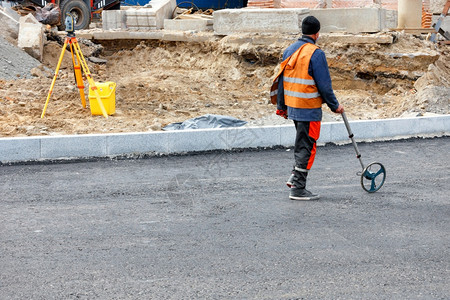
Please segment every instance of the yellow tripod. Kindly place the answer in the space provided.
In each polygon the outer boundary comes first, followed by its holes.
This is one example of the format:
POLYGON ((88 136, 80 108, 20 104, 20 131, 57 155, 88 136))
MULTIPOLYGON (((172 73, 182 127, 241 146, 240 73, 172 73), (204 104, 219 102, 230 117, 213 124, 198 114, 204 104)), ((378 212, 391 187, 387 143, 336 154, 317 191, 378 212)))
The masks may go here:
POLYGON ((84 91, 84 85, 82 75, 82 71, 83 71, 89 83, 90 88, 94 93, 98 102, 100 108, 104 117, 108 119, 108 115, 106 111, 100 96, 96 85, 92 77, 85 59, 81 51, 80 47, 76 38, 74 34, 69 33, 65 40, 52 82, 41 117, 44 118, 45 113, 57 78, 67 45, 69 45, 72 57, 73 64, 76 83, 78 88, 80 92, 81 100, 83 107, 86 108, 86 103, 84 91))

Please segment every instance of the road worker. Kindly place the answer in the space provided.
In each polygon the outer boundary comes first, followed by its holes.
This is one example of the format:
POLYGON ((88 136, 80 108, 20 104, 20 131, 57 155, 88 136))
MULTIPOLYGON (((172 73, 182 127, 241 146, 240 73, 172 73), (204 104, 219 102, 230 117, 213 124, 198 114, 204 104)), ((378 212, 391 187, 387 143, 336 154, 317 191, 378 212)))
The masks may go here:
POLYGON ((319 195, 312 193, 306 189, 306 181, 308 173, 313 164, 316 152, 316 142, 319 137, 322 117, 322 103, 326 103, 333 112, 341 114, 344 110, 343 106, 339 103, 334 94, 325 53, 315 44, 319 37, 320 23, 318 19, 312 16, 307 16, 302 23, 302 32, 303 36, 284 51, 281 66, 271 88, 271 102, 277 105, 277 115, 293 120, 296 128, 296 135, 294 149, 295 164, 287 183, 290 188, 289 198, 293 200, 314 200, 319 199, 319 195))

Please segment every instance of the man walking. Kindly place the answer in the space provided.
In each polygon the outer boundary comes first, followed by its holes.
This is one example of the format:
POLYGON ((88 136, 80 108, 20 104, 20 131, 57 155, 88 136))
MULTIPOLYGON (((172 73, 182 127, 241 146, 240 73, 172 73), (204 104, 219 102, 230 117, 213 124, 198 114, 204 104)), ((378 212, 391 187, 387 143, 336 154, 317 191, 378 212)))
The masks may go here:
POLYGON ((319 37, 320 23, 318 19, 312 16, 307 16, 302 23, 302 37, 284 51, 281 67, 273 83, 271 90, 271 102, 277 105, 277 115, 293 120, 296 128, 296 136, 294 150, 295 164, 287 184, 290 188, 289 198, 293 200, 312 200, 319 199, 319 195, 312 193, 306 189, 306 181, 308 173, 313 164, 316 151, 316 141, 319 137, 322 117, 322 103, 326 103, 331 110, 336 113, 342 113, 344 109, 337 100, 332 89, 331 79, 325 54, 315 43, 319 37))

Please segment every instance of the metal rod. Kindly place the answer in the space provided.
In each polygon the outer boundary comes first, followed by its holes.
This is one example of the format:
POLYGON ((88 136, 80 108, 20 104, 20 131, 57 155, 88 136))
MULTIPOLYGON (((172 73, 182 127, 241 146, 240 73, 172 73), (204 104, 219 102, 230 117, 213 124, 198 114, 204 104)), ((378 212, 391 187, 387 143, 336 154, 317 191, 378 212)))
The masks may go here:
POLYGON ((359 159, 362 169, 364 170, 365 167, 361 158, 361 155, 359 151, 358 147, 354 138, 354 135, 351 130, 350 125, 346 116, 345 112, 343 112, 342 115, 345 125, 349 135, 349 137, 351 140, 356 153, 358 159, 359 159))

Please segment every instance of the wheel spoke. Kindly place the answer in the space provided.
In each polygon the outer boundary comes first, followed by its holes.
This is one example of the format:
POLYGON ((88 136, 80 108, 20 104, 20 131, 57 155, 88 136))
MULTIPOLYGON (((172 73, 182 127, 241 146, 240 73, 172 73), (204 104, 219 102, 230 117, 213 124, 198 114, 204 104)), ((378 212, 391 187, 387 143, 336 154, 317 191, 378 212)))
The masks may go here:
POLYGON ((371 184, 370 192, 371 191, 376 191, 376 186, 375 179, 376 178, 372 179, 371 184))
POLYGON ((382 173, 384 173, 384 169, 382 168, 381 167, 378 171, 377 173, 376 171, 375 177, 381 174, 382 173))

